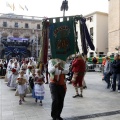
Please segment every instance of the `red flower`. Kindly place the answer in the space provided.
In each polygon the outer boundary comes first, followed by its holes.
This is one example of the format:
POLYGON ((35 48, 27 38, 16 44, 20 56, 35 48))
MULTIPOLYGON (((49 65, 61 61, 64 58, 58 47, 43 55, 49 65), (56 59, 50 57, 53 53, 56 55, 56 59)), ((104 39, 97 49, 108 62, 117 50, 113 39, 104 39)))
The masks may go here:
POLYGON ((32 69, 33 67, 32 66, 28 66, 28 69, 32 69))
POLYGON ((12 71, 14 74, 16 71, 16 69, 13 68, 12 71))
POLYGON ((2 64, 0 64, 0 67, 2 67, 2 64))
POLYGON ((42 81, 42 79, 37 79, 37 81, 35 81, 41 83, 42 81))

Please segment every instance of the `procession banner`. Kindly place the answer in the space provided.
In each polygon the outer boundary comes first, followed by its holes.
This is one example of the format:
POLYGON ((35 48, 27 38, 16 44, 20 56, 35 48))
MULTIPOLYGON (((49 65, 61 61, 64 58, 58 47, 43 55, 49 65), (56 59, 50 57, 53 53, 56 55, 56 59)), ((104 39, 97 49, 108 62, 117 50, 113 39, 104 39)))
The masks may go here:
POLYGON ((68 21, 58 22, 50 24, 49 36, 50 38, 50 43, 52 58, 58 58, 62 60, 66 61, 67 57, 73 54, 75 54, 76 50, 75 49, 75 40, 74 25, 74 20, 72 19, 68 21))
POLYGON ((47 63, 48 51, 48 46, 49 32, 49 22, 47 22, 47 19, 43 21, 42 34, 42 40, 41 38, 42 42, 41 40, 42 43, 39 56, 39 62, 43 62, 41 63, 46 64, 47 63))

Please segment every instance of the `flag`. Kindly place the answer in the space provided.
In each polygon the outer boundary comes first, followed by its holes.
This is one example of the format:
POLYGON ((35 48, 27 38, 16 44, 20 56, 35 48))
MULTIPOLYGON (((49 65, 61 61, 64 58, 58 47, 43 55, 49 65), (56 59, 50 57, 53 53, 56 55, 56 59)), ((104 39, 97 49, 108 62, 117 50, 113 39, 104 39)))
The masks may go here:
POLYGON ((58 22, 54 23, 50 23, 50 30, 49 30, 50 32, 49 37, 50 35, 50 40, 51 52, 53 60, 54 58, 58 58, 64 61, 66 61, 67 57, 71 55, 76 53, 76 46, 75 48, 76 44, 75 42, 74 25, 74 21, 75 20, 71 19, 68 21, 58 22))
POLYGON ((90 47, 91 50, 95 50, 95 47, 94 46, 91 38, 86 25, 86 19, 81 17, 81 19, 79 19, 80 27, 81 40, 83 53, 85 55, 87 55, 88 51, 88 47, 90 47))
POLYGON ((19 8, 23 10, 25 9, 19 4, 19 8))
POLYGON ((25 8, 28 12, 28 9, 26 5, 25 4, 25 8))
POLYGON ((42 31, 42 37, 43 35, 42 40, 42 46, 40 52, 40 54, 39 59, 40 57, 39 61, 42 61, 45 65, 47 63, 48 51, 48 46, 49 32, 49 23, 46 18, 43 22, 42 31))
POLYGON ((11 3, 10 5, 7 1, 6 4, 6 6, 12 9, 13 9, 11 3))

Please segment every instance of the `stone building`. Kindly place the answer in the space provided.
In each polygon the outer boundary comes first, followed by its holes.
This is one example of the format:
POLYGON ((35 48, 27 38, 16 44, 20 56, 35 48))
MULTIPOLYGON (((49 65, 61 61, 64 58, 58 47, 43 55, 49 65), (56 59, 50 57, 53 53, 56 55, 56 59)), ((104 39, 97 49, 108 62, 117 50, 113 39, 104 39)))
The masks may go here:
MULTIPOLYGON (((42 26, 42 19, 44 18, 32 16, 27 16, 11 14, 0 14, 0 38, 1 38, 0 40, 6 40, 10 37, 19 38, 28 38, 30 42, 30 46, 29 44, 28 49, 30 50, 31 54, 31 56, 37 57, 39 52, 41 42, 42 26)), ((3 48, 4 50, 4 45, 0 42, 0 54, 3 48)))
POLYGON ((109 9, 108 24, 108 53, 111 54, 117 53, 120 52, 120 0, 108 0, 109 2, 109 9))

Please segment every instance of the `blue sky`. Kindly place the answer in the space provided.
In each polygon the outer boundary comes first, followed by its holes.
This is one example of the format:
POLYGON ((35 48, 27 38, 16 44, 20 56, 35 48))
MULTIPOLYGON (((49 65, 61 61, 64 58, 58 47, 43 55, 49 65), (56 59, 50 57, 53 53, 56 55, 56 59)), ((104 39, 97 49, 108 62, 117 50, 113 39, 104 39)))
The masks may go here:
MULTIPOLYGON (((42 17, 46 16, 49 17, 53 17, 62 16, 63 14, 62 10, 61 12, 60 9, 61 5, 63 0, 0 0, 0 13, 13 13, 21 15, 36 16, 42 17), (9 7, 6 6, 6 3, 8 3, 11 5, 13 5, 14 2, 15 9, 14 11, 9 7), (19 7, 19 3, 24 9, 23 11, 20 7, 19 7), (24 8, 25 4, 27 6, 28 10, 28 11, 24 8)), ((73 15, 78 15, 83 14, 81 15, 86 15, 90 13, 95 11, 108 12, 108 0, 68 0, 68 5, 69 7, 68 12, 67 10, 65 14, 66 16, 73 15)))

